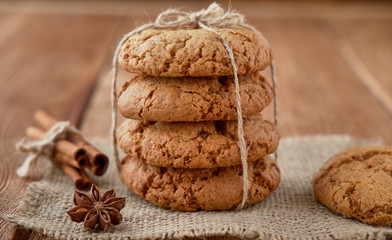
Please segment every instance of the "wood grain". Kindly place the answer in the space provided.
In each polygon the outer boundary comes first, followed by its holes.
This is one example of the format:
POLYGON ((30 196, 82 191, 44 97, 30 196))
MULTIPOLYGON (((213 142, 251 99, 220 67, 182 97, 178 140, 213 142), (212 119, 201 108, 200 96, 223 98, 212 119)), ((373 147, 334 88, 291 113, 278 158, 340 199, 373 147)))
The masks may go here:
MULTIPOLYGON (((244 0, 221 0, 217 2, 226 8, 230 6, 240 12, 245 14, 248 18, 252 17, 271 18, 275 19, 280 18, 323 19, 391 19, 392 15, 391 11, 392 3, 389 1, 348 1, 344 2, 340 1, 272 1, 244 0)), ((189 0, 185 1, 179 0, 151 0, 147 1, 41 1, 38 3, 35 1, 0 1, 0 11, 8 12, 31 13, 43 13, 97 15, 126 15, 134 17, 144 17, 148 16, 152 19, 163 10, 170 8, 178 8, 189 11, 197 11, 208 6, 213 1, 207 0, 189 0)))
MULTIPOLYGON (((21 179, 15 175, 15 170, 22 162, 25 156, 15 152, 14 143, 24 135, 24 129, 31 124, 34 111, 43 108, 48 109, 61 118, 70 119, 73 123, 78 124, 93 88, 99 72, 99 68, 107 54, 112 40, 112 36, 118 23, 118 16, 76 16, 70 17, 48 14, 2 14, 0 18, 0 31, 7 34, 0 34, 0 71, 1 75, 0 86, 0 107, 3 113, 0 117, 1 132, 0 137, 1 144, 0 149, 0 214, 15 212, 18 201, 14 201, 20 199, 28 183, 39 180, 42 174, 46 162, 40 161, 34 173, 28 179, 21 179), (2 17, 6 21, 1 21, 2 17)), ((0 239, 7 239, 13 234, 14 230, 9 223, 0 222, 0 239)))
POLYGON ((332 33, 324 27, 325 23, 321 20, 282 19, 278 20, 260 19, 259 21, 253 20, 271 43, 274 51, 279 83, 279 94, 281 130, 284 136, 315 134, 349 134, 359 138, 382 137, 387 143, 392 144, 392 120, 388 114, 349 66, 347 61, 341 55, 332 33))
MULTIPOLYGON (((101 73, 97 82, 96 88, 88 107, 87 106, 81 127, 82 133, 89 138, 101 138, 110 139, 111 113, 111 80, 110 75, 112 64, 112 57, 119 40, 124 35, 131 30, 134 22, 144 22, 149 20, 145 18, 134 18, 127 16, 123 16, 119 22, 118 29, 114 37, 114 41, 111 43, 112 49, 107 57, 105 62, 101 68, 101 73)), ((122 87, 123 83, 133 75, 120 67, 119 68, 118 74, 117 93, 122 87)), ((118 122, 121 122, 125 119, 118 113, 118 122)))
POLYGON ((386 19, 366 20, 358 19, 356 20, 330 20, 331 30, 336 32, 336 43, 340 51, 343 58, 348 62, 351 69, 368 89, 371 91, 374 96, 392 117, 392 69, 390 65, 392 62, 392 20, 386 19))

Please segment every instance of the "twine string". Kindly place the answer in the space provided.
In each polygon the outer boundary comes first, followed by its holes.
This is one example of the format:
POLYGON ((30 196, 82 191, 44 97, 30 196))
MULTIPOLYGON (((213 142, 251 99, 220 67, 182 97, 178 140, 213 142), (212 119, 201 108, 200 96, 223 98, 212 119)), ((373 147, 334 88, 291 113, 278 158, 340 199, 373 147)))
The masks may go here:
MULTIPOLYGON (((271 65, 270 63, 271 79, 273 87, 273 100, 274 104, 273 108, 274 124, 276 126, 278 130, 280 130, 278 116, 278 110, 277 91, 277 87, 278 81, 276 75, 276 71, 274 61, 272 61, 271 65)), ((278 151, 275 151, 274 155, 276 162, 278 158, 278 151)))
POLYGON ((20 152, 25 153, 29 153, 28 157, 25 160, 22 165, 18 168, 16 172, 18 176, 22 177, 26 177, 32 165, 36 163, 36 162, 40 156, 45 156, 50 159, 54 151, 56 141, 62 138, 69 133, 79 133, 79 131, 71 125, 69 121, 62 121, 55 124, 46 132, 45 137, 41 140, 33 141, 27 138, 21 139, 16 145, 16 149, 20 152))
MULTIPOLYGON (((226 11, 216 3, 214 1, 207 9, 203 9, 197 12, 187 12, 174 9, 169 9, 159 14, 155 22, 143 25, 126 34, 120 41, 116 48, 112 63, 112 72, 111 76, 112 82, 112 91, 111 95, 112 105, 112 114, 111 135, 113 156, 119 170, 120 170, 120 162, 118 154, 116 134, 117 124, 117 84, 118 62, 119 53, 123 44, 132 36, 146 29, 163 29, 189 27, 198 27, 213 32, 219 36, 223 45, 229 56, 233 70, 234 82, 235 86, 237 118, 238 122, 238 135, 240 152, 243 174, 243 195, 242 200, 237 209, 242 209, 248 199, 249 183, 248 174, 247 151, 243 128, 243 120, 241 106, 241 102, 237 66, 235 62, 235 57, 232 48, 223 35, 211 27, 241 26, 251 30, 257 33, 264 39, 263 35, 255 28, 251 25, 246 23, 244 16, 230 9, 226 11)), ((276 84, 275 72, 273 63, 270 65, 272 78, 274 95, 274 121, 277 125, 276 84)))

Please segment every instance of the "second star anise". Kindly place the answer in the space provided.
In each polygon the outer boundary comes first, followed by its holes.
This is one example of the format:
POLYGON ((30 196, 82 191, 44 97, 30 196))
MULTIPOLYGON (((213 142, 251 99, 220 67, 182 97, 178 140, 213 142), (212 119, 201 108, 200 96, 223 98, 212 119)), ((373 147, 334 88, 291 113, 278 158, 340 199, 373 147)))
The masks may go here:
POLYGON ((74 202, 76 206, 67 212, 70 217, 72 221, 79 222, 84 222, 84 227, 88 230, 98 229, 102 229, 106 232, 113 225, 119 224, 122 220, 122 216, 120 211, 125 205, 125 198, 116 197, 114 190, 111 190, 104 193, 102 197, 101 197, 99 189, 93 184, 88 195, 77 191, 75 191, 74 198, 74 202))

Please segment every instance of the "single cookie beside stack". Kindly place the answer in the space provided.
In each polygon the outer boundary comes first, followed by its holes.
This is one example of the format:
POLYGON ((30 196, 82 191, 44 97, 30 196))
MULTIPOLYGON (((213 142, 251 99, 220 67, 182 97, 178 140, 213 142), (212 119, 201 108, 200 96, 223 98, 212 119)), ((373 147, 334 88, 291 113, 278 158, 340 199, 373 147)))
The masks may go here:
POLYGON ((318 172, 314 173, 313 184, 314 195, 317 201, 318 201, 333 211, 337 212, 348 218, 354 218, 368 224, 377 225, 392 226, 392 146, 357 146, 346 149, 332 157, 322 165, 318 172))
MULTIPOLYGON (((187 28, 162 30, 148 29, 130 37, 121 48, 119 62, 129 72, 138 74, 125 83, 118 97, 118 107, 123 116, 130 119, 124 122, 117 131, 118 144, 127 155, 121 162, 121 179, 125 185, 140 196, 161 207, 184 211, 209 210, 226 210, 234 208, 242 201, 243 188, 242 169, 238 143, 236 101, 232 65, 218 34, 202 29, 187 28)), ((268 42, 256 33, 243 27, 227 27, 217 30, 225 38, 232 48, 238 68, 242 112, 244 119, 244 135, 248 150, 248 169, 249 189, 248 200, 245 205, 250 205, 265 199, 280 183, 280 171, 275 161, 267 155, 276 151, 280 138, 279 132, 272 123, 263 119, 260 113, 273 99, 273 89, 258 72, 266 68, 272 62, 272 53, 268 42)))

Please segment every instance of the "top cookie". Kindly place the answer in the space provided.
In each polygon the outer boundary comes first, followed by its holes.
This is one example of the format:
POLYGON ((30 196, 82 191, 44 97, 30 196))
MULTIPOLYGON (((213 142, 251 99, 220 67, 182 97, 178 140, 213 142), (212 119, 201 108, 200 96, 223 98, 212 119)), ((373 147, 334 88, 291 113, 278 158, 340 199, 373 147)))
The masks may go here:
POLYGON ((351 218, 355 218, 365 223, 392 226, 392 146, 361 146, 347 149, 328 160, 314 176, 313 186, 316 199, 323 204, 332 210, 338 212, 347 217, 351 218))
MULTIPOLYGON (((147 29, 129 38, 121 48, 119 56, 119 63, 129 72, 147 75, 156 76, 174 77, 191 76, 195 77, 204 76, 221 76, 233 74, 232 67, 228 54, 221 41, 220 37, 215 33, 202 29, 185 28, 187 29, 147 29)), ((226 39, 232 48, 238 68, 238 74, 245 74, 262 70, 266 68, 272 61, 272 52, 269 43, 263 38, 256 33, 248 29, 237 26, 233 26, 222 29, 217 29, 226 39)))

